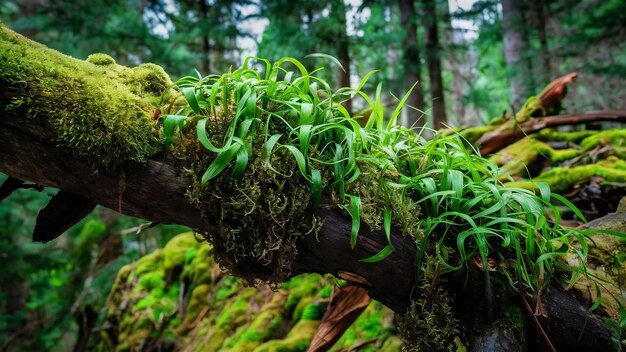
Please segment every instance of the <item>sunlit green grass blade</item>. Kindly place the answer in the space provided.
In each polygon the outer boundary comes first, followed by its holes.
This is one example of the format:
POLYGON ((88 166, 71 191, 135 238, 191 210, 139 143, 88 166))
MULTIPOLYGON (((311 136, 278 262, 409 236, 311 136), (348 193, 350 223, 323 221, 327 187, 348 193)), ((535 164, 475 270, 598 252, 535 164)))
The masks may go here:
POLYGON ((370 257, 364 259, 360 259, 359 261, 367 263, 373 263, 378 262, 384 259, 393 253, 394 249, 392 245, 388 244, 388 245, 384 247, 381 251, 374 255, 370 257))
POLYGON ((242 147, 237 151, 236 158, 236 163, 233 169, 232 173, 233 179, 238 180, 242 179, 247 166, 249 157, 247 148, 242 147))
POLYGON ((389 207, 385 207, 383 217, 383 226, 387 241, 390 246, 391 244, 391 228, 392 212, 390 208, 389 207))
POLYGON ((350 237, 350 244, 353 249, 355 248, 360 227, 360 223, 361 221, 360 217, 361 199, 359 196, 353 195, 349 195, 350 203, 349 208, 349 212, 351 216, 352 221, 352 225, 350 237))
POLYGON ((584 216, 580 210, 568 200, 564 197, 558 194, 554 193, 550 195, 555 199, 563 204, 567 207, 572 210, 577 217, 584 222, 586 222, 586 220, 584 216))
POLYGON ((219 154, 213 162, 209 166, 206 171, 203 175, 201 180, 202 184, 205 184, 217 176, 225 169, 235 156, 239 150, 243 145, 236 143, 231 145, 227 150, 219 154))
POLYGON ((176 128, 182 131, 187 118, 186 116, 176 115, 162 115, 163 121, 163 125, 164 145, 166 150, 170 148, 171 144, 173 143, 173 139, 176 128))
POLYGON ((346 72, 345 69, 338 59, 333 56, 327 54, 321 53, 313 53, 306 56, 304 57, 307 58, 321 58, 329 60, 335 64, 344 72, 346 72))
POLYGON ((270 165, 270 159, 275 146, 278 141, 282 136, 282 134, 275 134, 270 137, 264 144, 264 151, 263 155, 265 160, 266 165, 270 165))
POLYGON ((195 114, 199 114, 200 113, 200 109, 197 98, 195 94, 195 87, 184 87, 186 88, 182 88, 182 92, 189 105, 195 114))
POLYGON ((387 127, 387 131, 391 131, 392 127, 396 124, 396 121, 402 110, 406 104, 406 102, 408 99, 413 90, 418 83, 416 81, 406 93, 402 99, 398 104, 390 118, 387 127))
POLYGON ((197 133, 198 139, 203 146, 207 149, 215 153, 222 153, 231 148, 230 142, 222 147, 216 147, 209 141, 208 135, 206 131, 206 127, 207 119, 200 119, 197 124, 197 133))
POLYGON ((322 179, 320 171, 311 167, 311 186, 312 200, 312 204, 314 207, 319 205, 321 201, 323 184, 322 186, 322 179))
POLYGON ((294 157, 296 161, 298 167, 300 171, 303 176, 307 177, 307 162, 305 157, 299 149, 292 145, 283 145, 280 147, 283 147, 289 150, 294 157))

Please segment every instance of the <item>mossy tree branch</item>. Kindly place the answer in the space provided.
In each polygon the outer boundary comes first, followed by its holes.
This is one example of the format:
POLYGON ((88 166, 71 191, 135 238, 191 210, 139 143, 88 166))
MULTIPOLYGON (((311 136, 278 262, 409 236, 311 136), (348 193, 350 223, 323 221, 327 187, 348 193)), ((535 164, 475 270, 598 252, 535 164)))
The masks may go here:
MULTIPOLYGON (((135 71, 117 66, 105 57, 97 57, 89 63, 71 58, 24 39, 0 27, 0 172, 19 179, 83 195, 97 203, 122 213, 161 223, 177 223, 208 232, 217 230, 208 218, 203 218, 185 195, 192 182, 179 161, 166 153, 160 152, 151 118, 158 108, 156 97, 167 87, 168 78, 150 66, 135 71), (111 134, 120 137, 111 139, 109 144, 98 144, 99 138, 108 138, 111 134), (7 71, 10 67, 20 70, 21 77, 7 71), (72 135, 63 133, 67 127, 75 128, 72 135), (110 119, 116 122, 113 129, 106 124, 110 119), (127 143, 126 147, 115 146, 116 142, 127 143), (77 144, 73 138, 87 138, 77 144), (76 120, 82 121, 81 125, 71 125, 76 120), (116 155, 105 155, 111 149, 116 155)), ((292 275, 309 272, 338 274, 340 270, 356 274, 370 283, 366 287, 371 296, 397 312, 404 313, 409 307, 416 287, 414 267, 416 248, 414 239, 403 236, 397 228, 391 232, 391 242, 395 250, 390 256, 377 263, 366 263, 359 261, 377 253, 387 245, 383 231, 372 231, 362 223, 356 248, 350 248, 351 221, 344 210, 321 208, 314 212, 324 221, 320 231, 303 237, 297 243, 298 254, 292 264, 292 275)), ((589 347, 611 349, 610 333, 601 320, 587 312, 580 303, 572 304, 570 295, 562 305, 559 300, 546 307, 553 318, 548 324, 566 328, 566 334, 557 339, 581 341, 573 350, 588 351, 589 347), (564 308, 580 319, 560 319, 555 312, 564 308), (579 321, 585 321, 586 327, 577 326, 579 321)), ((472 306, 468 314, 481 317, 481 291, 471 292, 464 285, 452 285, 451 289, 463 305, 472 306)), ((498 322, 487 322, 496 326, 498 322)))

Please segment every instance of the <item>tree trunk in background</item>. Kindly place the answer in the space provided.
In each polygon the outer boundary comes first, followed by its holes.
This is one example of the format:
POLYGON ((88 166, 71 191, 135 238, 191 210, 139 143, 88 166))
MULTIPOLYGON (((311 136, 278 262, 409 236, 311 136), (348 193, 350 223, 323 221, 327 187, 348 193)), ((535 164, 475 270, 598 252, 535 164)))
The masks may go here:
POLYGON ((533 90, 529 88, 527 82, 532 81, 532 71, 526 56, 528 52, 529 48, 527 41, 526 28, 524 21, 524 4, 519 0, 501 0, 502 10, 502 23, 504 46, 504 52, 505 60, 509 74, 509 84, 511 91, 511 99, 510 103, 515 111, 519 110, 527 97, 531 95, 533 90))
MULTIPOLYGON (((408 100, 407 104, 422 111, 424 110, 424 94, 421 79, 421 65, 418 41, 417 38, 417 13, 414 0, 401 0, 399 3, 401 19, 401 27, 406 31, 403 41, 403 54, 402 59, 403 71, 404 91, 406 91, 414 84, 418 82, 408 100)), ((426 121, 421 112, 409 109, 405 119, 402 124, 407 127, 421 127, 426 125, 426 121)))
POLYGON ((202 26, 204 29, 202 37, 202 51, 203 55, 202 60, 202 64, 203 74, 207 75, 211 73, 210 50, 210 38, 208 34, 208 6, 206 0, 199 0, 200 7, 202 18, 202 26))
POLYGON ((446 116, 443 86, 441 71, 440 48, 438 32, 438 27, 436 9, 436 0, 422 0, 423 12, 423 21, 425 29, 425 40, 430 92, 432 103, 433 129, 438 129, 442 128, 447 120, 446 116))
MULTIPOLYGON (((340 25, 341 32, 337 33, 337 55, 340 62, 344 69, 339 68, 337 69, 338 83, 338 87, 350 87, 350 81, 351 71, 350 67, 351 63, 349 49, 349 40, 347 32, 346 17, 346 7, 343 0, 335 0, 332 6, 332 9, 340 25)), ((350 112, 352 112, 352 101, 347 99, 343 104, 346 109, 350 112)))
POLYGON ((540 68, 538 71, 539 75, 538 78, 541 79, 539 86, 545 85, 552 80, 551 60, 547 37, 547 22, 550 17, 549 10, 544 0, 534 0, 532 3, 533 23, 538 36, 540 47, 539 64, 540 68))

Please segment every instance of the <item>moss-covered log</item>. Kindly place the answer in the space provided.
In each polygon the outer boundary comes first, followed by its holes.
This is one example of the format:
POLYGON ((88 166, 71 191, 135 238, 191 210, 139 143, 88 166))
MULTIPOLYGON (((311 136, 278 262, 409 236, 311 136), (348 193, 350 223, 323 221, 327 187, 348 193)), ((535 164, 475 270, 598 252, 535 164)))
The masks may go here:
MULTIPOLYGON (((117 66, 111 58, 101 55, 93 56, 86 62, 68 57, 27 40, 1 26, 0 36, 0 171, 16 178, 82 195, 97 203, 122 213, 158 222, 183 224, 207 233, 219 231, 211 220, 219 214, 200 214, 185 195, 193 183, 190 175, 184 172, 181 162, 162 150, 154 119, 160 114, 158 97, 169 88, 169 78, 161 69, 152 65, 141 65, 132 69, 117 66)), ((378 253, 388 245, 384 230, 372 230, 365 223, 361 224, 355 248, 349 242, 353 222, 345 211, 337 207, 315 208, 310 215, 323 220, 320 230, 300 237, 296 243, 297 254, 291 266, 291 275, 303 273, 329 273, 335 275, 340 271, 354 273, 367 281, 366 288, 371 296, 396 312, 405 313, 411 306, 411 297, 426 287, 417 285, 414 265, 417 248, 414 238, 402 235, 401 229, 393 228, 390 234, 390 242, 395 250, 386 258, 373 264, 361 261, 378 253)), ((586 311, 583 305, 567 294, 568 304, 559 300, 560 289, 544 292, 550 323, 572 333, 553 340, 555 345, 570 346, 570 340, 581 341, 569 350, 589 351, 589 340, 595 348, 612 349, 611 333, 599 318, 586 311), (564 309, 576 317, 578 321, 555 313, 564 309), (576 325, 583 320, 586 326, 576 325)), ((485 299, 486 290, 468 289, 460 278, 449 285, 450 292, 456 296, 457 306, 436 309, 458 309, 461 319, 476 318, 476 326, 468 340, 485 341, 484 334, 505 325, 485 313, 490 310, 490 299, 485 299)), ((502 306, 517 307, 504 287, 497 295, 502 306)), ((426 307, 418 301, 411 310, 418 313, 426 307)), ((465 273, 471 276, 482 271, 470 266, 465 273)), ((522 335, 526 332, 522 325, 515 330, 522 335)))

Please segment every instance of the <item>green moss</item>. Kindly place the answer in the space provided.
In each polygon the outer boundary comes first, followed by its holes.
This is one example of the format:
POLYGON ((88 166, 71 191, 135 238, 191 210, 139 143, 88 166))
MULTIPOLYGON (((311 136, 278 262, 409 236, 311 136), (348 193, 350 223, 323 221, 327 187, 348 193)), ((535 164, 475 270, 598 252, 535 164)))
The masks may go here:
POLYGON ((398 330, 406 344, 406 351, 433 352, 455 352, 457 348, 455 341, 461 334, 459 322, 455 316, 451 306, 452 300, 443 286, 442 288, 440 275, 444 268, 435 258, 428 256, 426 260, 426 264, 419 288, 422 293, 420 298, 413 301, 410 309, 402 316, 398 318, 398 330))
POLYGON ((306 351, 319 325, 319 321, 309 320, 301 320, 293 327, 285 339, 281 340, 272 340, 265 343, 254 349, 253 352, 302 352, 306 351))
POLYGON ((303 309, 301 319, 304 320, 320 320, 324 313, 326 308, 326 303, 312 303, 314 304, 309 304, 303 309))
POLYGON ((162 291, 165 287, 165 275, 163 271, 159 270, 155 271, 149 272, 139 278, 138 286, 143 290, 150 291, 158 288, 162 291))
POLYGON ((141 68, 136 71, 115 64, 113 59, 103 54, 92 55, 88 62, 68 57, 30 41, 0 25, 0 103, 3 109, 31 119, 51 130, 53 141, 73 157, 83 160, 96 171, 117 167, 128 161, 144 162, 159 149, 158 130, 150 117, 158 107, 154 104, 155 97, 161 94, 168 78, 154 67, 141 68), (146 70, 154 71, 147 75, 146 70))
MULTIPOLYGON (((295 243, 298 238, 315 230, 320 225, 307 213, 311 196, 307 180, 292 170, 297 170, 296 162, 284 148, 276 152, 271 167, 263 160, 262 138, 259 134, 253 147, 246 173, 241 181, 233 180, 229 173, 225 172, 204 186, 200 180, 212 159, 203 151, 197 152, 205 155, 193 164, 193 183, 187 196, 206 218, 212 214, 218 214, 218 219, 212 218, 220 230, 204 234, 209 243, 213 244, 215 260, 231 273, 253 284, 261 282, 277 283, 284 281, 290 272, 291 263, 296 254, 295 243)), ((209 129, 219 129, 219 126, 210 126, 209 129)))
POLYGON ((597 131, 591 131, 587 130, 581 131, 563 132, 553 129, 543 129, 532 136, 538 139, 545 142, 549 141, 558 142, 565 142, 580 143, 584 139, 593 135, 597 133, 597 131))
POLYGON ((461 135, 471 143, 475 142, 486 133, 490 132, 496 129, 497 125, 493 125, 489 124, 491 125, 487 125, 467 128, 461 131, 460 130, 461 135))
POLYGON ((156 250, 151 253, 142 257, 138 260, 136 264, 136 268, 133 273, 134 277, 138 277, 144 274, 149 273, 160 270, 160 267, 163 256, 161 250, 156 250))
POLYGON ((251 351, 258 346, 276 331, 280 327, 283 320, 282 317, 284 303, 286 299, 286 294, 278 292, 272 295, 271 301, 263 306, 250 323, 242 325, 238 328, 234 335, 225 341, 225 346, 231 348, 228 352, 242 352, 251 351))
POLYGON ((127 77, 127 83, 131 88, 132 92, 140 96, 147 96, 160 97, 162 93, 168 90, 173 84, 170 78, 161 66, 150 63, 145 63, 131 69, 133 70, 127 77))
POLYGON ((533 182, 546 182, 554 193, 563 193, 567 191, 576 184, 586 180, 593 176, 601 177, 607 181, 612 182, 626 182, 626 161, 611 156, 606 159, 600 161, 595 164, 584 165, 572 167, 556 167, 546 171, 531 181, 510 182, 505 185, 512 187, 519 187, 529 189, 534 189, 533 182))
POLYGON ((178 235, 169 241, 163 249, 162 251, 163 255, 163 269, 166 271, 170 271, 177 267, 182 267, 189 254, 193 252, 195 253, 200 244, 199 243, 192 232, 182 234, 178 235))
POLYGON ((528 177, 526 172, 527 166, 535 162, 539 156, 543 156, 549 159, 552 163, 556 164, 573 158, 579 155, 580 151, 576 149, 571 149, 555 150, 547 144, 531 136, 522 139, 514 143, 493 155, 490 160, 498 165, 503 166, 502 170, 505 171, 511 175, 515 175, 528 177))
POLYGON ((102 66, 115 65, 116 61, 110 56, 106 54, 100 53, 95 53, 90 55, 89 55, 86 60, 86 61, 95 65, 102 66))
POLYGON ((191 296, 185 312, 185 323, 190 323, 196 319, 202 308, 208 305, 208 297, 211 287, 211 286, 207 284, 203 284, 194 288, 191 294, 191 296))
POLYGON ((195 251, 194 250, 188 251, 185 255, 185 260, 186 264, 183 269, 181 276, 184 279, 188 279, 197 284, 208 283, 214 282, 217 277, 221 275, 221 271, 215 269, 215 264, 211 255, 212 247, 206 243, 200 243, 195 251))
POLYGON ((305 298, 303 297, 311 296, 320 289, 321 283, 320 275, 300 275, 290 280, 284 285, 288 292, 288 297, 285 306, 285 315, 295 320, 299 319, 305 306, 313 299, 308 297, 303 304, 299 303, 305 298))
POLYGON ((588 150, 592 149, 598 145, 610 145, 616 147, 622 147, 626 146, 626 130, 622 129, 612 129, 614 130, 609 130, 598 132, 586 138, 581 142, 581 146, 584 150, 588 150))

